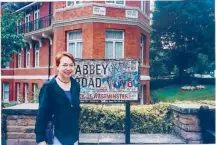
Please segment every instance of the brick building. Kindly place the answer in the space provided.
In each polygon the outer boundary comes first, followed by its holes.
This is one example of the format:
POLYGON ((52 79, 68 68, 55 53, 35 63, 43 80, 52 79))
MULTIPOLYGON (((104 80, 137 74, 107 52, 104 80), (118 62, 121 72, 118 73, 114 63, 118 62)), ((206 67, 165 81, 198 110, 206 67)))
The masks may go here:
POLYGON ((1 70, 2 76, 2 100, 5 102, 11 101, 30 102, 30 100, 34 99, 34 95, 44 82, 56 74, 55 67, 55 55, 61 51, 67 51, 73 54, 75 58, 88 59, 100 59, 131 58, 140 59, 140 81, 141 85, 140 89, 141 97, 139 101, 142 105, 150 102, 150 91, 149 60, 149 46, 150 36, 149 34, 151 30, 150 25, 150 1, 84 1, 69 1, 65 2, 61 2, 32 2, 15 11, 18 13, 21 12, 25 13, 23 20, 17 23, 17 33, 24 33, 24 42, 27 44, 25 48, 20 48, 17 54, 12 56, 13 61, 7 64, 7 66, 1 70))

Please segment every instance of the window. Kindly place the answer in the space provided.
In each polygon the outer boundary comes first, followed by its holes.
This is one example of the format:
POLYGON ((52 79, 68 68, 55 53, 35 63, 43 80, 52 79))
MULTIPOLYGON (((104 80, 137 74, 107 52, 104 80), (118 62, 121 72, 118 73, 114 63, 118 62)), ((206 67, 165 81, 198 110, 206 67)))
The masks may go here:
POLYGON ((22 101, 22 99, 20 95, 20 83, 16 83, 16 96, 18 103, 21 103, 22 101))
POLYGON ((144 62, 144 57, 145 43, 145 36, 141 34, 140 45, 140 53, 141 51, 140 56, 140 63, 143 64, 144 62))
POLYGON ((82 1, 78 0, 74 0, 76 1, 67 1, 67 5, 68 7, 77 5, 82 3, 82 1))
POLYGON ((39 22, 40 14, 40 10, 39 9, 35 11, 34 12, 34 30, 38 30, 39 28, 39 22))
POLYGON ((68 32, 68 46, 67 51, 72 54, 75 58, 82 58, 82 32, 80 31, 70 31, 72 32, 68 32))
POLYGON ((107 30, 106 33, 106 41, 105 54, 105 58, 108 59, 116 59, 123 58, 124 56, 124 33, 123 31, 115 30, 107 30))
POLYGON ((39 92, 38 84, 33 84, 33 102, 38 102, 38 98, 39 92))
POLYGON ((22 51, 18 50, 18 62, 17 60, 18 64, 18 68, 21 68, 22 61, 21 59, 22 57, 21 56, 21 52, 22 51))
POLYGON ((27 68, 30 67, 30 50, 28 46, 26 49, 26 66, 27 68))
POLYGON ((39 67, 39 44, 38 42, 35 46, 35 67, 39 67))
POLYGON ((3 102, 9 102, 9 83, 3 83, 3 102))
POLYGON ((24 98, 25 98, 24 102, 27 103, 28 103, 28 102, 29 88, 28 83, 24 83, 24 98))
POLYGON ((30 30, 30 22, 29 24, 30 20, 30 14, 27 14, 25 17, 25 32, 29 32, 30 30))
POLYGON ((20 19, 18 22, 17 20, 17 33, 20 33, 21 32, 21 28, 22 22, 20 19))
POLYGON ((106 4, 114 4, 121 5, 125 5, 125 0, 117 0, 109 1, 111 0, 107 1, 106 0, 106 4))
POLYGON ((146 15, 146 1, 142 0, 141 1, 141 9, 146 15))

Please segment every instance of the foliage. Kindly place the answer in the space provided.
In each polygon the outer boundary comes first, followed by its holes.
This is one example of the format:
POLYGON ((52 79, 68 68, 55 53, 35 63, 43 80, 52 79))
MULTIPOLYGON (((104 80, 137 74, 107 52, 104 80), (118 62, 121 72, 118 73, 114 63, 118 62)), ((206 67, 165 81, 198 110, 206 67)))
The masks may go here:
MULTIPOLYGON (((169 105, 173 103, 185 103, 189 104, 200 103, 206 104, 215 105, 215 102, 210 100, 200 100, 198 101, 185 101, 165 102, 161 102, 151 105, 132 105, 131 108, 131 132, 134 133, 171 133, 173 124, 172 120, 171 113, 169 110, 169 105)), ((82 108, 80 119, 80 131, 83 133, 123 133, 125 128, 125 107, 124 105, 116 106, 94 105, 90 105, 84 104, 80 107, 82 108)))
POLYGON ((183 91, 182 93, 181 88, 183 86, 179 85, 173 85, 171 86, 167 86, 163 88, 154 90, 151 91, 151 95, 152 99, 156 102, 163 101, 172 102, 178 100, 182 101, 185 100, 189 100, 193 101, 200 100, 215 100, 215 86, 213 85, 205 85, 206 89, 190 91, 183 91))
POLYGON ((171 68, 177 67, 179 76, 182 79, 186 70, 193 67, 194 72, 200 72, 200 70, 212 69, 213 63, 215 59, 214 56, 214 29, 214 0, 197 0, 196 2, 192 1, 155 1, 155 8, 153 14, 152 22, 152 26, 153 30, 151 34, 151 47, 150 52, 151 64, 152 72, 161 71, 160 76, 163 76, 165 72, 170 73, 171 68), (164 56, 159 55, 163 52, 164 56), (208 67, 207 64, 212 64, 208 67))
POLYGON ((17 34, 16 25, 17 27, 17 22, 22 19, 23 13, 14 13, 12 14, 9 9, 5 9, 3 10, 3 14, 1 17, 1 42, 2 40, 1 47, 1 66, 4 67, 5 67, 7 63, 11 61, 11 58, 10 58, 12 54, 17 52, 17 49, 19 49, 24 46, 23 43, 23 34, 17 34))

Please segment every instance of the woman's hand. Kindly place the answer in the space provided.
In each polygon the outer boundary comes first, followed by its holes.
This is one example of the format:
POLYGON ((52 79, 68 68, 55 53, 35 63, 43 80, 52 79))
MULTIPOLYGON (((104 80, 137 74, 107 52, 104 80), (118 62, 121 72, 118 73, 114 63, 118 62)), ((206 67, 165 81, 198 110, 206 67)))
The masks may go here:
POLYGON ((46 145, 48 144, 44 141, 39 143, 37 144, 39 145, 46 145))

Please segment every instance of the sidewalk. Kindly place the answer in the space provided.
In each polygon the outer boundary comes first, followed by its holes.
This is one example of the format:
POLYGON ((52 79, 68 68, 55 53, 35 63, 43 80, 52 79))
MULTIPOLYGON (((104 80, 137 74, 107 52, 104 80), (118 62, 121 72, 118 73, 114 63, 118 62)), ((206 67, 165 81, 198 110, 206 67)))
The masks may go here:
MULTIPOLYGON (((131 134, 130 143, 133 144, 172 144, 185 144, 184 140, 172 134, 131 134)), ((106 133, 102 133, 86 134, 82 133, 81 135, 80 133, 80 143, 81 145, 98 144, 108 145, 109 144, 116 144, 114 145, 121 144, 125 144, 125 135, 123 134, 119 134, 109 133, 111 134, 106 133)))

